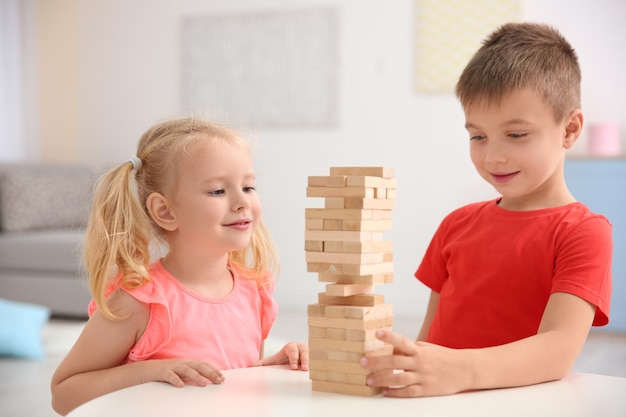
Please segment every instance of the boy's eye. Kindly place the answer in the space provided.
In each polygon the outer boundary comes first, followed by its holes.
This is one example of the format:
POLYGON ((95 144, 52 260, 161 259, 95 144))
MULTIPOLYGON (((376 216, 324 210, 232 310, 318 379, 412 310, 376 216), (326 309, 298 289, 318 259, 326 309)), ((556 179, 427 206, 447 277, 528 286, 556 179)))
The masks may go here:
POLYGON ((472 135, 474 136, 470 136, 470 141, 477 141, 481 140, 485 138, 485 136, 481 135, 472 135))
POLYGON ((216 195, 214 196, 222 195, 226 192, 224 191, 226 190, 220 189, 217 190, 209 191, 208 195, 216 195))
POLYGON ((255 191, 255 186, 248 186, 243 188, 244 192, 249 193, 255 191))

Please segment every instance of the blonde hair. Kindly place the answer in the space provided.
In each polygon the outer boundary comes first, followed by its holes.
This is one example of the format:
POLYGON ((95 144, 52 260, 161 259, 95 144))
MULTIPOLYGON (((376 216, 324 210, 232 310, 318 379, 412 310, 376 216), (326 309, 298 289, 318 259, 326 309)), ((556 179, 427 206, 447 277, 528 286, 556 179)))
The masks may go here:
MULTIPOLYGON (((154 244, 167 244, 162 230, 152 220, 146 206, 147 197, 155 192, 163 194, 165 187, 175 179, 177 165, 182 156, 194 142, 205 140, 219 140, 242 146, 249 151, 250 147, 236 132, 224 126, 196 117, 186 117, 168 120, 154 126, 144 133, 139 142, 136 155, 142 164, 135 163, 131 160, 106 172, 98 181, 94 193, 90 217, 87 225, 84 258, 89 278, 89 288, 96 304, 104 315, 112 319, 120 319, 107 306, 106 299, 113 284, 129 289, 138 288, 150 280, 148 272, 151 260, 151 250, 154 244)), ((246 248, 229 254, 228 261, 243 277, 256 280, 263 286, 270 270, 277 278, 279 271, 279 258, 274 242, 264 224, 260 221, 246 248)))
POLYGON ((531 23, 509 23, 502 26, 486 38, 481 47, 471 59, 463 71, 457 83, 455 92, 464 108, 479 103, 498 103, 504 95, 518 89, 531 88, 540 93, 545 101, 552 109, 556 120, 561 121, 574 109, 580 108, 580 93, 581 73, 576 53, 567 40, 555 29, 545 24, 531 23))

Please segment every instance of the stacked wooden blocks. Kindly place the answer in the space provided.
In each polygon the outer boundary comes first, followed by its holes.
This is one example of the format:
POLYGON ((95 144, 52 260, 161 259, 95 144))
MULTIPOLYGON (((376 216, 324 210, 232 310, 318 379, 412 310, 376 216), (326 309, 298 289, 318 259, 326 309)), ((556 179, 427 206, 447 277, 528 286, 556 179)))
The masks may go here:
POLYGON ((393 169, 381 167, 330 167, 330 176, 308 176, 307 197, 321 197, 325 199, 324 208, 306 208, 305 252, 308 272, 316 272, 320 282, 327 283, 325 292, 318 294, 318 304, 308 305, 308 315, 310 359, 310 376, 313 390, 354 395, 371 396, 380 393, 380 389, 367 386, 366 381, 368 371, 360 366, 359 361, 362 356, 391 355, 393 348, 374 337, 377 329, 390 329, 393 322, 392 305, 384 303, 384 296, 373 294, 374 285, 393 282, 393 258, 391 241, 383 241, 383 232, 391 229, 396 186, 393 169))

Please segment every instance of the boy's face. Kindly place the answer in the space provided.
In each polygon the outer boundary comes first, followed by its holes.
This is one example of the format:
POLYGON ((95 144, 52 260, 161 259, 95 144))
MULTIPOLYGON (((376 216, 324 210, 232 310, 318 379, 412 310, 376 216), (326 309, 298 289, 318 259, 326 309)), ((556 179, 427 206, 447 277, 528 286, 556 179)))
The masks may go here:
POLYGON ((530 210, 564 205, 574 201, 566 186, 563 176, 564 151, 572 146, 580 133, 582 126, 582 116, 579 110, 574 111, 562 122, 555 122, 553 112, 538 93, 531 89, 520 89, 505 95, 498 104, 477 104, 465 108, 466 125, 470 138, 470 152, 472 161, 480 175, 502 195, 500 206, 512 210, 530 210))

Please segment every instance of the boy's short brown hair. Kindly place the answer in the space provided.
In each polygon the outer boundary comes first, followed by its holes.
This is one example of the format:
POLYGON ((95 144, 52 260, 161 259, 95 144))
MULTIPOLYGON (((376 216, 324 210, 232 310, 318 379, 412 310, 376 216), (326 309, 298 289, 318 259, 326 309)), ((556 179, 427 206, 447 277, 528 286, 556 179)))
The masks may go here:
POLYGON ((483 103, 497 103, 506 94, 518 89, 529 88, 536 90, 542 95, 546 103, 552 108, 557 121, 563 120, 571 111, 580 107, 580 91, 581 73, 576 53, 567 40, 555 29, 545 24, 529 23, 507 23, 490 34, 484 41, 480 49, 476 52, 463 71, 457 83, 455 92, 463 107, 483 103))

